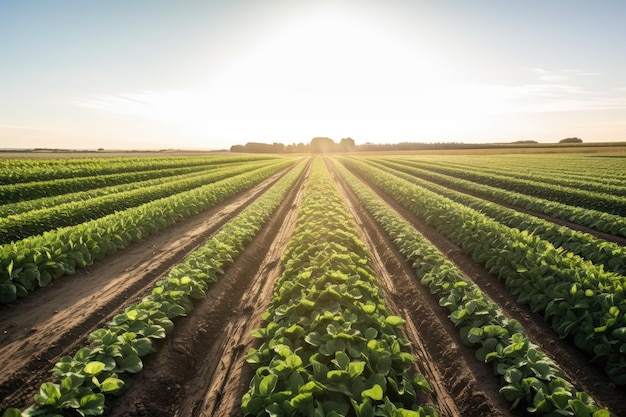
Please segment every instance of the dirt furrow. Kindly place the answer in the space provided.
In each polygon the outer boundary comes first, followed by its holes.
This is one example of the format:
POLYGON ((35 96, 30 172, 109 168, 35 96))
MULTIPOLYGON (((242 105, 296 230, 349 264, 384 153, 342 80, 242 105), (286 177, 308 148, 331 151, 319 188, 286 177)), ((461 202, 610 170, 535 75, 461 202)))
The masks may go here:
POLYGON ((15 303, 1 307, 0 328, 0 354, 3 364, 3 371, 0 375, 0 408, 13 407, 23 407, 30 404, 41 383, 51 379, 50 371, 59 358, 71 353, 84 343, 87 335, 93 330, 104 325, 111 317, 142 298, 151 288, 153 283, 195 249, 278 180, 286 171, 275 175, 247 192, 228 200, 217 207, 183 221, 130 246, 119 253, 97 261, 92 265, 70 277, 62 277, 44 288, 15 303))
POLYGON ((303 183, 289 212, 285 215, 281 215, 282 225, 266 255, 260 268, 253 278, 252 286, 248 290, 249 295, 240 302, 240 310, 248 310, 253 313, 239 319, 243 331, 237 333, 237 337, 229 337, 229 344, 241 347, 236 358, 229 354, 229 349, 223 350, 223 356, 230 356, 230 362, 216 373, 216 379, 221 383, 221 390, 217 391, 221 397, 218 403, 214 398, 215 390, 209 389, 200 407, 197 408, 198 413, 189 414, 185 412, 177 413, 181 417, 190 415, 204 417, 241 416, 241 398, 246 391, 253 374, 252 370, 245 361, 245 354, 258 345, 258 341, 251 336, 251 331, 262 326, 261 315, 268 307, 272 297, 274 283, 280 275, 282 268, 280 262, 281 257, 293 233, 304 189, 303 183))
POLYGON ((561 367, 579 389, 588 393, 603 407, 607 408, 616 415, 626 415, 626 405, 623 400, 626 395, 626 389, 617 387, 605 376, 603 370, 594 364, 590 363, 591 358, 574 346, 572 340, 559 338, 554 332, 541 314, 532 312, 527 306, 518 304, 502 282, 489 273, 487 269, 476 263, 458 246, 431 227, 420 220, 408 210, 401 206, 377 187, 369 182, 363 181, 443 253, 447 256, 465 277, 476 283, 491 300, 499 305, 505 315, 520 322, 524 328, 526 335, 536 344, 555 362, 561 367))
POLYGON ((533 210, 527 209, 522 206, 506 203, 497 198, 493 197, 485 196, 478 192, 471 191, 464 188, 462 186, 452 185, 443 181, 439 181, 420 177, 422 179, 450 189, 454 191, 472 196, 511 209, 542 219, 561 226, 564 226, 573 230, 589 234, 597 238, 612 242, 622 246, 626 246, 626 237, 600 231, 593 228, 576 223, 563 219, 557 218, 545 213, 533 210))
POLYGON ((252 370, 245 362, 245 355, 256 342, 250 331, 261 326, 261 315, 270 302, 274 280, 280 275, 280 258, 292 234, 305 181, 308 177, 308 167, 292 191, 266 225, 234 263, 207 292, 207 297, 198 303, 189 317, 176 320, 175 337, 166 339, 156 354, 145 358, 145 368, 134 380, 133 386, 120 398, 111 400, 111 410, 105 414, 111 417, 149 416, 153 417, 190 416, 241 416, 241 399, 252 377, 252 370))
POLYGON ((391 309, 408 321, 405 330, 412 345, 412 352, 421 366, 420 372, 424 374, 433 387, 438 401, 436 405, 444 416, 479 415, 512 416, 505 399, 498 393, 499 385, 489 368, 475 360, 474 351, 458 343, 458 332, 447 317, 447 311, 434 300, 426 287, 422 286, 411 267, 397 250, 385 232, 359 203, 357 198, 339 175, 334 175, 349 208, 356 220, 363 240, 369 248, 374 260, 374 268, 385 292, 391 309))

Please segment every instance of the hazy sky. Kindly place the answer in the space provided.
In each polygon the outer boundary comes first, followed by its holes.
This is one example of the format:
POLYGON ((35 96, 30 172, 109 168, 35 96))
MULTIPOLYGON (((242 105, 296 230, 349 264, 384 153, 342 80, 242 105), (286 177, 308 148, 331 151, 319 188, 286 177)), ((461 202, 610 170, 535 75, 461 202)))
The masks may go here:
POLYGON ((251 141, 293 143, 308 142, 315 136, 352 137, 357 142, 445 141, 476 142, 527 140, 554 142, 574 135, 586 141, 626 141, 626 0, 409 0, 301 1, 296 0, 166 1, 156 0, 46 1, 0 0, 0 147, 119 148, 226 148, 251 141))

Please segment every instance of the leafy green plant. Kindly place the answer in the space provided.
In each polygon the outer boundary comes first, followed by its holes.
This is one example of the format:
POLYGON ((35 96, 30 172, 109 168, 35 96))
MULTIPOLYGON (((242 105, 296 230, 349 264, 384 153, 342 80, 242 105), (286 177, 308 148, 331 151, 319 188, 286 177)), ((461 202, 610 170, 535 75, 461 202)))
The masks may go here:
POLYGON ((262 224, 271 216, 304 168, 302 163, 285 176, 234 219, 225 225, 217 234, 170 271, 167 277, 157 282, 150 295, 113 318, 106 327, 93 331, 88 337, 88 346, 81 348, 72 356, 65 356, 55 364, 52 374, 58 382, 47 382, 42 385, 39 395, 35 396, 34 404, 25 410, 8 409, 2 417, 58 416, 73 415, 74 411, 82 415, 100 415, 104 412, 106 395, 121 395, 132 381, 129 375, 139 372, 143 369, 142 357, 156 350, 158 341, 168 336, 174 329, 173 319, 191 313, 194 306, 193 300, 204 298, 208 284, 216 281, 223 268, 231 264, 244 247, 258 232, 262 224))
POLYGON ((502 385, 501 392, 514 409, 524 403, 528 412, 538 415, 562 415, 608 417, 608 411, 597 407, 593 400, 586 394, 577 390, 565 377, 561 369, 524 335, 522 326, 517 321, 507 318, 496 304, 490 302, 486 295, 474 284, 464 278, 451 262, 396 212, 364 185, 348 170, 338 165, 340 172, 366 208, 394 240, 397 247, 412 263, 419 278, 439 300, 439 304, 449 310, 450 319, 459 330, 460 338, 463 343, 476 349, 476 358, 482 362, 490 363, 495 374, 500 377, 502 385))
POLYGON ((590 234, 577 231, 531 215, 455 190, 461 188, 468 192, 488 197, 516 194, 504 190, 427 170, 387 159, 374 159, 370 161, 399 177, 430 190, 483 213, 503 224, 521 230, 526 230, 550 242, 556 247, 560 247, 569 252, 576 254, 597 264, 603 265, 606 270, 622 274, 626 273, 626 248, 617 244, 596 237, 590 234))
POLYGON ((74 225, 105 216, 112 213, 134 207, 159 199, 164 198, 202 186, 212 183, 272 164, 272 162, 263 162, 245 164, 213 170, 189 177, 168 179, 161 178, 159 182, 150 186, 137 187, 131 190, 100 196, 90 195, 89 199, 72 202, 61 201, 56 205, 5 217, 0 217, 0 244, 18 240, 50 230, 66 226, 74 225))
POLYGON ((586 190, 561 184, 551 184, 536 176, 531 179, 525 179, 493 172, 484 172, 482 168, 468 167, 457 167, 445 166, 412 160, 407 162, 411 165, 416 165, 432 171, 441 173, 483 184, 485 184, 511 192, 515 192, 525 195, 529 195, 551 201, 556 201, 563 204, 576 206, 620 216, 626 215, 626 197, 614 195, 608 192, 586 190))
POLYGON ((623 342, 618 336, 621 328, 626 326, 626 277, 605 271, 599 267, 572 254, 568 254, 536 236, 527 232, 505 226, 479 212, 369 165, 350 159, 345 163, 365 177, 370 179, 395 200, 457 244, 475 260, 501 279, 520 303, 527 303, 534 312, 542 312, 561 337, 573 336, 576 346, 593 355, 593 360, 604 365, 606 374, 617 384, 626 384, 626 359, 623 354, 623 342))
POLYGON ((76 268, 83 268, 98 259, 126 247, 132 242, 140 239, 179 221, 214 206, 225 199, 249 188, 288 166, 293 164, 295 160, 283 160, 268 166, 171 196, 148 203, 81 224, 51 231, 0 247, 0 304, 10 303, 38 288, 47 286, 51 281, 64 275, 74 275, 76 268))
POLYGON ((275 415, 348 416, 418 416, 437 415, 432 407, 417 403, 416 391, 432 389, 422 375, 411 376, 411 365, 415 358, 403 350, 407 343, 400 335, 399 328, 405 321, 399 317, 391 315, 385 306, 372 269, 367 251, 361 241, 334 185, 320 159, 314 163, 292 239, 282 259, 284 272, 275 284, 273 301, 263 317, 267 325, 253 334, 260 339, 260 346, 248 353, 246 360, 256 371, 242 400, 243 415, 265 416, 275 415))

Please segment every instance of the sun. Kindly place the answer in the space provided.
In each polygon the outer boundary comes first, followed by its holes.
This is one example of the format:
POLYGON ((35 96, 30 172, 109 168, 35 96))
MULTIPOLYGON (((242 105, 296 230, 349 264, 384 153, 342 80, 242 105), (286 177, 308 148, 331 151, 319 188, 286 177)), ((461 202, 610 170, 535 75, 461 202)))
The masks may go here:
POLYGON ((375 20, 349 14, 339 9, 328 8, 289 20, 264 33, 242 49, 233 49, 233 58, 211 72, 211 76, 185 89, 137 93, 132 96, 109 98, 97 106, 108 106, 107 111, 130 114, 154 122, 165 123, 201 144, 206 138, 219 138, 236 142, 245 141, 276 141, 288 143, 309 140, 314 136, 353 137, 363 141, 379 141, 389 137, 411 141, 454 138, 482 123, 490 123, 489 116, 497 106, 498 96, 463 84, 462 70, 436 52, 436 48, 411 43, 393 28, 375 20))

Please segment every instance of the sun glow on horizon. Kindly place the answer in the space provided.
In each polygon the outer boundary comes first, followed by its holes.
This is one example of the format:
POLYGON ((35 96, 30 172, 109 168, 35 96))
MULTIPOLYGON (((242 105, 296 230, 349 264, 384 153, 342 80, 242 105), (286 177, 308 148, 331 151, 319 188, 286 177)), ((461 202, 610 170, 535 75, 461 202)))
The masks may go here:
POLYGON ((316 136, 326 136, 337 139, 349 136, 360 142, 406 141, 434 142, 449 141, 472 142, 536 139, 537 123, 544 125, 543 138, 557 137, 565 126, 596 133, 604 130, 592 126, 593 111, 619 112, 626 108, 626 90, 597 88, 593 80, 602 77, 597 71, 570 68, 548 68, 535 65, 514 68, 513 73, 498 72, 504 65, 482 50, 464 51, 462 42, 421 15, 411 15, 409 23, 376 14, 385 8, 370 8, 368 13, 333 3, 295 8, 288 13, 279 8, 260 16, 251 12, 236 28, 243 29, 233 38, 218 39, 217 33, 195 42, 206 42, 206 54, 198 53, 182 65, 170 67, 171 82, 141 89, 104 89, 101 94, 83 95, 73 101, 89 119, 99 122, 100 136, 118 137, 133 135, 147 143, 159 141, 159 148, 179 139, 189 147, 222 147, 224 143, 241 144, 249 141, 290 143, 305 142, 316 136), (565 123, 562 113, 586 116, 565 123), (186 77, 189 64, 195 77, 186 77), (549 125, 547 120, 553 120, 559 124, 549 125))
POLYGON ((328 10, 296 20, 258 40, 219 71, 216 76, 201 83, 194 88, 158 91, 143 91, 83 99, 79 105, 121 117, 136 118, 173 125, 199 138, 214 137, 233 139, 244 137, 283 140, 303 140, 318 134, 339 137, 343 135, 370 138, 392 135, 412 138, 417 124, 424 137, 436 135, 446 126, 450 136, 481 121, 494 107, 491 95, 481 95, 462 87, 463 75, 453 64, 433 55, 429 50, 409 43, 386 28, 378 26, 372 22, 328 10))

